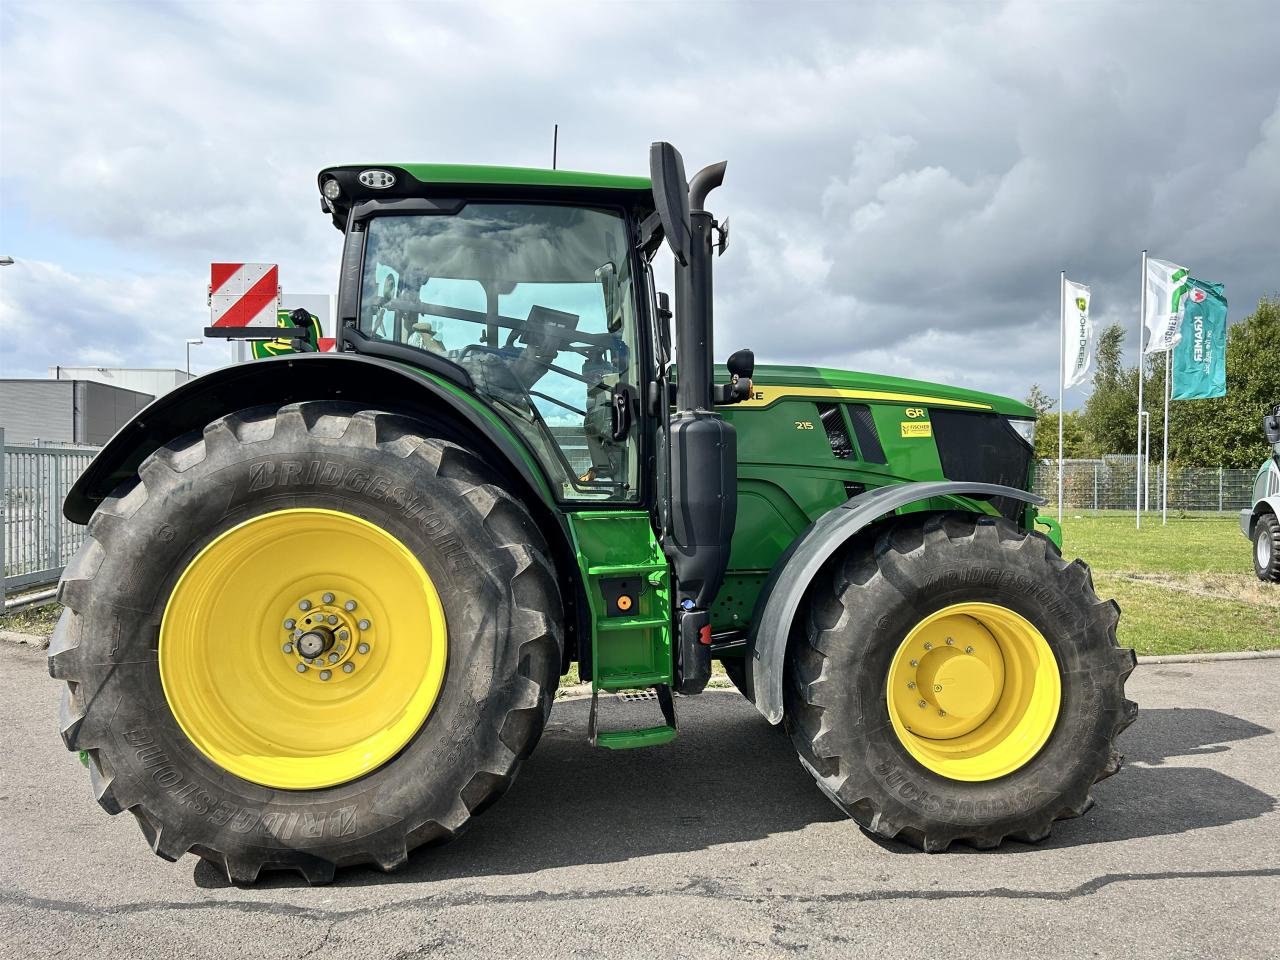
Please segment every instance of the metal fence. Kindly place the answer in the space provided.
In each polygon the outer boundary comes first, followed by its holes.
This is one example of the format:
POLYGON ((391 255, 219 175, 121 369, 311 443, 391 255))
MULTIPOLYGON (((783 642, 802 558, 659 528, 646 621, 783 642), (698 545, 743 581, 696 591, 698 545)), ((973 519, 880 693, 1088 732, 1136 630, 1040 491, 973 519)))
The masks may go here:
POLYGON ((0 428, 0 543, 0 556, 3 560, 3 575, 0 579, 0 602, 13 590, 54 583, 82 543, 86 532, 85 527, 70 523, 62 517, 61 506, 71 486, 89 464, 99 448, 79 446, 48 445, 38 442, 20 445, 7 444, 0 428))
MULTIPOLYGON (((1063 464, 1063 508, 1090 512, 1134 511, 1136 506, 1136 463, 1133 457, 1110 457, 1099 460, 1070 460, 1063 464)), ((1177 512, 1233 514, 1250 506, 1256 470, 1220 468, 1181 468, 1172 465, 1169 470, 1168 509, 1177 512)), ((1046 498, 1054 508, 1058 499, 1058 465, 1056 461, 1041 461, 1037 469, 1034 492, 1046 498)), ((1160 463, 1152 463, 1143 485, 1143 510, 1160 510, 1163 476, 1160 463)))

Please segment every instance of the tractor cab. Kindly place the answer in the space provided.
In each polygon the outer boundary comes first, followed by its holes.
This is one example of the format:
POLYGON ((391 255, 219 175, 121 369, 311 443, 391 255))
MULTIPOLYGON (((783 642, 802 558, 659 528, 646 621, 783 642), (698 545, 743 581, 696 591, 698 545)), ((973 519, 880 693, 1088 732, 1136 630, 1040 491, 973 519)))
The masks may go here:
POLYGON ((319 174, 324 208, 348 237, 340 300, 340 348, 397 359, 441 372, 484 402, 530 446, 561 501, 635 501, 640 495, 640 384, 654 377, 647 260, 636 252, 637 231, 654 206, 647 179, 519 169, 408 165, 377 168, 336 167, 319 174))

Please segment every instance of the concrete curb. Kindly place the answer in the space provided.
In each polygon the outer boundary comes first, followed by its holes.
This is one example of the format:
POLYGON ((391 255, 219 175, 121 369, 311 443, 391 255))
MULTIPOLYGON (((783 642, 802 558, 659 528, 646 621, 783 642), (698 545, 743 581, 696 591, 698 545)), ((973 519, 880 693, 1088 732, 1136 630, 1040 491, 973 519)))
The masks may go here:
POLYGON ((1166 664, 1268 659, 1280 658, 1280 649, 1267 650, 1195 654, 1140 656, 1136 659, 1139 665, 1153 665, 1166 664))

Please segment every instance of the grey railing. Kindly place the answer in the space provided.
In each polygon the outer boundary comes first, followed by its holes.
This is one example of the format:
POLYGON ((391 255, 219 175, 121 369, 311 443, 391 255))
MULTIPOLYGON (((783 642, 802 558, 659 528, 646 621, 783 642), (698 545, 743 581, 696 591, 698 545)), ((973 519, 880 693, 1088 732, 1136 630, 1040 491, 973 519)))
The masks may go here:
POLYGON ((0 579, 0 604, 8 592, 55 583, 83 541, 86 529, 62 518, 61 506, 70 488, 98 451, 95 447, 48 445, 41 442, 13 445, 5 443, 4 430, 0 429, 0 544, 0 556, 3 560, 3 575, 0 579))

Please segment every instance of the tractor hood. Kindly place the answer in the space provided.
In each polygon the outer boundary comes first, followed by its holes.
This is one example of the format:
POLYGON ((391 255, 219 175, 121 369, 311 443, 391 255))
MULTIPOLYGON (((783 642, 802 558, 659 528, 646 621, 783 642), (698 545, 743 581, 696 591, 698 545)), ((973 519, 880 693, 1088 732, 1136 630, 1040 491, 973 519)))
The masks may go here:
MULTIPOLYGON (((1023 402, 1006 397, 940 384, 875 374, 815 367, 757 364, 753 376, 754 390, 752 398, 737 405, 741 407, 766 406, 785 396, 890 402, 935 407, 947 407, 994 413, 1017 418, 1035 418, 1038 414, 1023 402)), ((725 371, 719 370, 719 377, 725 376, 725 371)))

